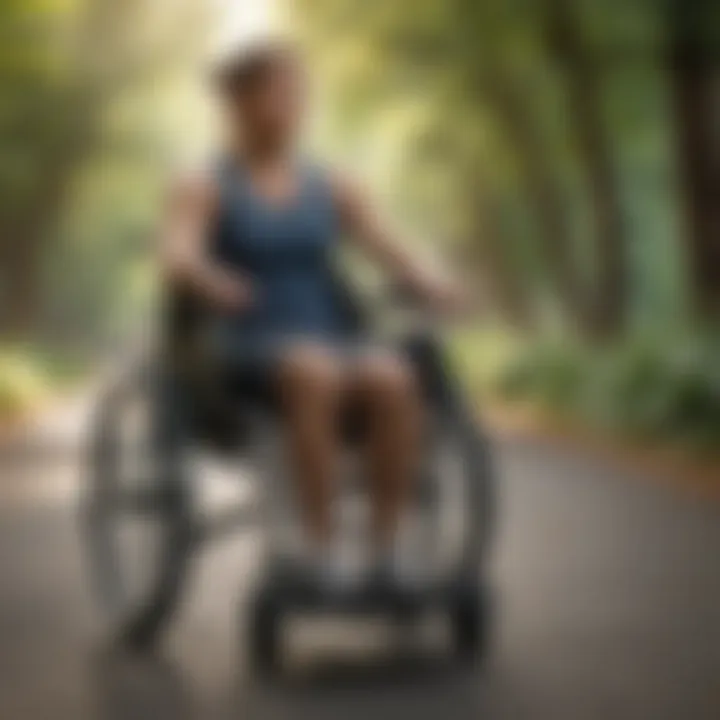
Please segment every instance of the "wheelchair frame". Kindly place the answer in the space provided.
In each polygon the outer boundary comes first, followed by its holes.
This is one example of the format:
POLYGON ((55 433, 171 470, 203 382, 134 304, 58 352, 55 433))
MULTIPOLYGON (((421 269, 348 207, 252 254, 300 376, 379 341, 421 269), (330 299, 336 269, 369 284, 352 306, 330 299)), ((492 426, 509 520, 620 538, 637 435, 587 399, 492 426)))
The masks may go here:
MULTIPOLYGON (((111 467, 117 467, 113 434, 114 415, 129 388, 148 381, 152 390, 168 390, 168 381, 181 383, 170 391, 185 395, 192 382, 185 385, 187 378, 202 379, 202 360, 197 347, 197 326, 203 322, 203 310, 193 298, 174 294, 170 308, 170 333, 163 352, 152 361, 132 368, 101 397, 91 443, 90 478, 83 525, 96 587, 108 607, 115 605, 112 626, 117 637, 138 647, 151 644, 174 614, 194 551, 207 541, 258 523, 257 508, 241 505, 202 521, 194 510, 182 468, 173 464, 178 458, 171 459, 165 480, 155 484, 150 493, 132 498, 118 498, 111 467), (111 577, 113 571, 112 548, 102 548, 111 514, 127 506, 134 513, 150 512, 162 518, 164 537, 158 576, 151 594, 137 607, 124 609, 118 597, 123 591, 111 577)), ((456 639, 459 647, 468 646, 473 655, 478 653, 482 634, 474 608, 487 606, 484 595, 479 595, 477 578, 488 550, 494 515, 493 478, 489 446, 444 361, 441 343, 430 335, 414 335, 403 346, 416 369, 429 403, 444 419, 457 425, 472 456, 466 460, 473 467, 473 504, 479 529, 473 546, 465 549, 456 584, 440 593, 427 592, 425 600, 447 602, 451 592, 460 602, 463 629, 456 639)), ((190 439, 200 437, 219 450, 237 451, 240 428, 232 420, 238 416, 225 409, 205 407, 192 414, 201 419, 192 431, 188 426, 167 428, 168 436, 160 439, 160 443, 175 443, 181 434, 190 432, 190 439)), ((275 664, 277 640, 274 623, 282 609, 273 593, 289 591, 270 582, 257 596, 254 608, 255 620, 251 652, 265 669, 275 664)), ((366 322, 347 289, 337 285, 352 325, 366 328, 366 322)), ((390 608, 393 604, 389 597, 356 603, 358 608, 385 603, 390 608)), ((295 593, 295 604, 323 603, 295 593)), ((171 408, 164 422, 182 415, 171 408)), ((156 396, 165 409, 168 397, 156 396)))

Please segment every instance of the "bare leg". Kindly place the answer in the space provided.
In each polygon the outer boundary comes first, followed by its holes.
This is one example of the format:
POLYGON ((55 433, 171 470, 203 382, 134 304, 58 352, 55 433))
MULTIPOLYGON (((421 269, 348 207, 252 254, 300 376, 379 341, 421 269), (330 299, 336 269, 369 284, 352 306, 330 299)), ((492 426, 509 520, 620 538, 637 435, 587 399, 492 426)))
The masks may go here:
POLYGON ((279 369, 279 386, 284 413, 287 423, 288 443, 292 462, 297 478, 300 503, 310 541, 317 550, 328 545, 332 531, 331 512, 332 477, 335 468, 339 441, 337 431, 337 416, 341 387, 341 368, 330 352, 314 345, 298 345, 284 358, 279 369))
POLYGON ((367 415, 369 424, 368 455, 373 506, 373 537, 378 550, 383 551, 391 546, 394 541, 400 518, 417 466, 422 415, 422 404, 412 368, 401 358, 391 354, 370 354, 359 362, 352 379, 352 389, 367 415))

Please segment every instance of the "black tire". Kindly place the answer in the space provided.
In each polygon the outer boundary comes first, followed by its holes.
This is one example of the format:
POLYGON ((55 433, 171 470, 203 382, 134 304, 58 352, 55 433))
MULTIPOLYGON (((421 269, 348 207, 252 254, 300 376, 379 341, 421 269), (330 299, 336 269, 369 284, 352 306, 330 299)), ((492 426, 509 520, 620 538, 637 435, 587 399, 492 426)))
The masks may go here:
POLYGON ((494 535, 496 514, 495 479, 490 444, 477 420, 464 411, 459 411, 453 423, 463 457, 466 464, 470 482, 468 504, 474 514, 475 530, 466 547, 462 563, 465 572, 472 573, 484 566, 490 552, 494 535))
POLYGON ((481 584, 469 584, 459 589, 450 608, 450 616, 453 645, 456 656, 463 664, 481 664, 487 653, 489 645, 491 620, 491 603, 489 591, 481 584))
POLYGON ((138 597, 131 597, 130 582, 116 531, 138 508, 125 504, 122 483, 122 444, 119 438, 121 425, 127 402, 133 394, 146 393, 148 402, 162 401, 155 378, 142 368, 133 368, 121 377, 101 398, 93 426, 88 467, 88 481, 83 518, 83 534, 88 556, 91 584, 105 615, 108 635, 112 639, 137 649, 146 649, 155 643, 159 635, 176 610, 186 578, 193 545, 192 521, 187 486, 179 477, 176 482, 161 482, 157 477, 148 483, 146 505, 142 510, 153 526, 153 553, 146 560, 148 577, 138 597))
POLYGON ((273 596, 270 590, 266 588, 257 594, 252 605, 250 615, 249 640, 249 652, 252 667, 260 678, 271 679, 278 675, 281 669, 281 656, 282 608, 273 596))
MULTIPOLYGON (((485 565, 495 532, 496 506, 495 479, 491 444, 480 423, 474 405, 466 401, 464 392, 457 382, 450 364, 445 359, 442 341, 431 333, 419 333, 408 338, 404 344, 406 350, 417 371, 428 402, 437 420, 441 442, 451 442, 455 455, 462 460, 465 490, 463 516, 469 524, 457 562, 455 573, 457 578, 472 578, 485 565)), ((440 480, 437 476, 427 478, 430 488, 440 480)), ((431 489, 427 496, 431 500, 438 494, 431 489)))
MULTIPOLYGON (((428 459, 428 470, 421 486, 427 496, 421 502, 433 519, 435 538, 441 538, 443 543, 452 543, 444 549, 443 571, 452 583, 470 582, 486 564, 491 549, 496 511, 494 482, 489 446, 476 423, 462 415, 458 409, 450 408, 437 415, 437 429, 431 449, 432 456, 428 459)), ((429 547, 438 549, 439 545, 430 543, 429 547)))

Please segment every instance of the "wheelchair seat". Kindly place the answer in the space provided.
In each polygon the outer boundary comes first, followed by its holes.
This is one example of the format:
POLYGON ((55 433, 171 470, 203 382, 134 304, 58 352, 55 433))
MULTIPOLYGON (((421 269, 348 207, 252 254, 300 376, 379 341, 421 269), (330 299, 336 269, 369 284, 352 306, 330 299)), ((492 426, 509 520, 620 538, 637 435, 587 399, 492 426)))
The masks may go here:
MULTIPOLYGON (((225 450, 241 452, 251 439, 253 429, 259 418, 265 421, 279 422, 281 409, 276 386, 270 366, 260 367, 255 364, 249 365, 225 359, 227 363, 214 376, 215 390, 208 387, 199 390, 194 397, 196 428, 202 437, 216 447, 220 444, 225 450)), ((356 401, 342 407, 339 420, 339 430, 341 438, 346 445, 353 447, 364 440, 366 429, 365 412, 356 401)))
MULTIPOLYGON (((238 452, 248 443, 256 417, 278 419, 280 407, 271 368, 258 362, 240 357, 220 356, 218 348, 207 342, 208 328, 217 322, 217 318, 196 295, 177 288, 169 288, 166 305, 165 335, 162 344, 163 354, 176 377, 191 410, 192 426, 198 437, 216 450, 238 452)), ((335 290, 345 321, 344 330, 351 336, 360 338, 367 334, 369 325, 346 284, 336 277, 335 290)), ((342 437, 351 445, 362 439, 365 425, 361 408, 348 406, 343 411, 340 423, 342 437)))

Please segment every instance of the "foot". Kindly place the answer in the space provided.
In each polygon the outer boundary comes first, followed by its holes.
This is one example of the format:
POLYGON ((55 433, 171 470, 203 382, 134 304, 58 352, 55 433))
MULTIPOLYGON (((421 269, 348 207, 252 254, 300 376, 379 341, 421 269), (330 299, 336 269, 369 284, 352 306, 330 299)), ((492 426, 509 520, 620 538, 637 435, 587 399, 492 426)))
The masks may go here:
POLYGON ((357 578, 350 564, 341 549, 332 544, 330 546, 317 549, 309 559, 307 565, 308 575, 312 580, 313 584, 325 592, 333 594, 339 594, 351 592, 356 586, 357 578))
POLYGON ((404 556, 399 547, 395 546, 378 553, 370 575, 371 583, 378 587, 394 587, 404 591, 414 591, 423 584, 424 575, 416 563, 411 563, 408 557, 404 556))
POLYGON ((349 564, 340 552, 329 552, 321 561, 319 568, 319 578, 321 587, 332 593, 346 593, 352 591, 356 586, 356 577, 349 564))

